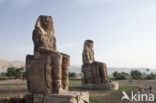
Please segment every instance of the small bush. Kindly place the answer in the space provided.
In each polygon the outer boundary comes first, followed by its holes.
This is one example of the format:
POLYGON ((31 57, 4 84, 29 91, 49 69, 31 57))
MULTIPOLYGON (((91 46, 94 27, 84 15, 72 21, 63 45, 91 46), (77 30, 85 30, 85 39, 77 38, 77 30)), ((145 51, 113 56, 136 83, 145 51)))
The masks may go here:
POLYGON ((76 77, 76 73, 72 72, 69 72, 69 77, 76 77))
POLYGON ((156 79, 156 75, 152 73, 147 75, 146 75, 145 79, 149 80, 156 79))
POLYGON ((143 79, 142 78, 142 73, 138 70, 133 70, 130 72, 132 79, 137 80, 143 79))
POLYGON ((24 68, 19 68, 11 67, 7 69, 7 74, 6 72, 7 77, 12 78, 12 77, 16 79, 21 79, 23 76, 23 72, 24 68))
POLYGON ((114 79, 117 80, 126 80, 129 76, 129 74, 127 73, 121 72, 123 73, 118 73, 117 71, 113 73, 114 79))

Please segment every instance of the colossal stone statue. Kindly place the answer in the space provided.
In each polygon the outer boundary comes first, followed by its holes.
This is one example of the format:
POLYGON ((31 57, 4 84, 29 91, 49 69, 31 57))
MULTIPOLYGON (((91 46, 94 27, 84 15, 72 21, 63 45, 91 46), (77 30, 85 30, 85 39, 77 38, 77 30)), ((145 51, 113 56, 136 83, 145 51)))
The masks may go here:
POLYGON ((54 35, 54 28, 52 18, 49 16, 45 16, 41 15, 38 19, 33 32, 34 51, 34 55, 27 55, 26 59, 26 63, 27 83, 28 90, 32 95, 32 103, 76 103, 81 101, 81 103, 88 103, 89 101, 89 96, 88 92, 69 92, 68 89, 69 82, 68 79, 68 73, 70 62, 70 56, 66 54, 58 52, 57 50, 56 41, 56 39, 54 35))
POLYGON ((95 88, 99 89, 97 88, 112 89, 118 89, 118 84, 116 83, 111 83, 111 82, 108 77, 106 64, 104 63, 95 61, 94 58, 93 41, 91 40, 86 40, 84 44, 84 49, 82 55, 83 63, 82 68, 82 72, 84 76, 82 80, 82 87, 89 88, 95 88))
POLYGON ((56 39, 54 35, 54 31, 53 22, 50 16, 40 16, 38 19, 33 32, 34 52, 34 56, 28 55, 27 54, 26 63, 26 67, 28 76, 27 81, 28 79, 28 90, 34 93, 58 93, 58 94, 62 92, 68 91, 68 71, 70 60, 70 56, 62 53, 58 52, 56 46, 56 39))

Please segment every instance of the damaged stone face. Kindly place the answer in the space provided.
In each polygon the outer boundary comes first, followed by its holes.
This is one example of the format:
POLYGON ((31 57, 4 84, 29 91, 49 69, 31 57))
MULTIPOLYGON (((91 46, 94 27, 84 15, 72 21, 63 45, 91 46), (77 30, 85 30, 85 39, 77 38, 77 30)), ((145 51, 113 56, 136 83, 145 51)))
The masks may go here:
POLYGON ((56 47, 56 39, 54 35, 54 28, 52 18, 49 16, 40 16, 38 19, 33 32, 34 51, 34 55, 27 55, 26 59, 26 63, 27 79, 28 90, 33 93, 57 93, 57 94, 68 91, 68 71, 70 63, 70 56, 62 53, 58 52, 56 47))
POLYGON ((83 62, 83 64, 91 64, 94 60, 94 54, 93 45, 93 41, 91 40, 86 40, 84 44, 84 48, 82 56, 83 62))
POLYGON ((49 16, 40 16, 37 21, 35 27, 35 28, 33 32, 33 36, 34 48, 34 52, 39 51, 37 50, 41 47, 43 47, 47 49, 53 50, 57 50, 56 43, 56 39, 54 35, 54 28, 52 18, 49 16))

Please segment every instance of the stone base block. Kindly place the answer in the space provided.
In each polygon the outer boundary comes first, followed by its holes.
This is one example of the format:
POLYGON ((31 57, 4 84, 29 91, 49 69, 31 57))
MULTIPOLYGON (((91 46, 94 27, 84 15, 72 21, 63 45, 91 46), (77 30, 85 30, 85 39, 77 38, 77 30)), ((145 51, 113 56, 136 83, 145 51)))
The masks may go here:
POLYGON ((33 103, 89 103, 89 93, 87 92, 82 92, 74 91, 70 91, 72 92, 57 94, 45 94, 47 95, 41 94, 33 94, 33 103))
POLYGON ((101 89, 114 90, 118 90, 119 88, 118 82, 113 82, 109 83, 97 84, 82 84, 82 88, 87 89, 101 89))

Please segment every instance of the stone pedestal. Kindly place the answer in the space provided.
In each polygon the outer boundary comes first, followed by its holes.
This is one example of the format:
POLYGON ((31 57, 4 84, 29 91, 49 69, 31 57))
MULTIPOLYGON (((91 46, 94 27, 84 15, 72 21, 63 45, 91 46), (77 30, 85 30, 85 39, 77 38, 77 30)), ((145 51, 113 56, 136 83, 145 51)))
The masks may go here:
POLYGON ((41 94, 33 94, 33 103, 89 103, 89 94, 88 92, 84 92, 72 91, 72 92, 57 94, 45 94, 47 95, 41 94))
POLYGON ((86 84, 82 83, 82 88, 87 89, 91 89, 95 90, 99 89, 110 90, 118 90, 119 88, 118 82, 112 82, 110 83, 95 84, 86 84))

